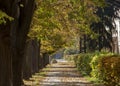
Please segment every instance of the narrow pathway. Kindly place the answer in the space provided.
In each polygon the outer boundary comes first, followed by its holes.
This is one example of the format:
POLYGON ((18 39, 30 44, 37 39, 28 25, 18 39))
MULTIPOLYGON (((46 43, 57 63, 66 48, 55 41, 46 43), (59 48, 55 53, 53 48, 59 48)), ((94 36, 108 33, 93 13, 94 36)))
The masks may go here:
POLYGON ((39 72, 36 76, 33 76, 38 80, 34 80, 34 78, 32 82, 31 85, 25 85, 28 86, 93 86, 93 85, 80 75, 75 67, 75 66, 72 62, 68 62, 63 60, 57 60, 58 62, 54 64, 52 64, 46 68, 41 71, 43 75, 43 77, 39 76, 39 72), (35 84, 35 81, 37 81, 37 84, 35 84))
POLYGON ((47 72, 46 77, 45 75, 45 79, 40 82, 40 86, 92 86, 92 84, 86 81, 77 71, 73 63, 72 62, 68 62, 63 60, 58 60, 58 63, 52 64, 48 70, 43 70, 47 72))

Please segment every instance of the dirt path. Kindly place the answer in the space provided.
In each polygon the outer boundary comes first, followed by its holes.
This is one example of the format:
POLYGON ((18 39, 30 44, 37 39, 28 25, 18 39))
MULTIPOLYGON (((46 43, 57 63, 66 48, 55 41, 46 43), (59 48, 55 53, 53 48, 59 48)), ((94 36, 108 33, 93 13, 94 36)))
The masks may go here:
POLYGON ((45 78, 39 83, 39 86, 93 86, 93 85, 84 79, 77 71, 73 63, 71 62, 69 62, 61 60, 62 61, 57 62, 59 63, 53 64, 51 65, 49 69, 48 67, 48 70, 42 70, 46 72, 45 78))

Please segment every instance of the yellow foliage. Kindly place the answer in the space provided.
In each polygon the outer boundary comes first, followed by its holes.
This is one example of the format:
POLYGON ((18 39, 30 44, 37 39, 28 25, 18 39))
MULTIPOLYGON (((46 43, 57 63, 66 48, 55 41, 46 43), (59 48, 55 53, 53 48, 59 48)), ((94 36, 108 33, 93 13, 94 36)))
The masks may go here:
POLYGON ((119 63, 120 65, 120 57, 116 56, 109 56, 102 58, 100 63, 102 63, 99 65, 102 65, 98 68, 101 68, 99 69, 104 71, 101 71, 101 74, 104 75, 103 78, 104 82, 105 80, 106 85, 108 85, 112 86, 110 85, 114 86, 119 85, 120 81, 120 68, 119 70, 120 66, 119 63))

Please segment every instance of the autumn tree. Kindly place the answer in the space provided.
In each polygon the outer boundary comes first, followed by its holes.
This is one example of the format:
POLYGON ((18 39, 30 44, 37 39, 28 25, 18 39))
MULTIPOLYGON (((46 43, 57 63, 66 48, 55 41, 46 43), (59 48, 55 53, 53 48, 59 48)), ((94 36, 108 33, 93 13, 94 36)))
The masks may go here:
MULTIPOLYGON (((41 41, 44 46, 43 48, 47 47, 47 48, 52 50, 53 46, 54 45, 54 47, 56 42, 52 39, 56 38, 55 36, 53 37, 51 36, 55 33, 59 34, 60 33, 63 31, 67 33, 68 34, 72 34, 67 38, 69 41, 66 41, 66 43, 70 43, 70 42, 69 37, 71 38, 73 34, 76 34, 77 37, 79 34, 80 42, 80 46, 81 44, 83 45, 84 43, 84 51, 85 51, 87 46, 86 45, 86 34, 90 34, 88 35, 92 38, 96 38, 94 37, 98 35, 92 31, 91 26, 92 23, 100 21, 99 17, 96 15, 97 9, 97 8, 101 8, 105 6, 105 1, 103 0, 99 1, 89 0, 79 0, 81 1, 73 0, 68 0, 64 1, 58 0, 42 0, 38 1, 38 5, 39 3, 38 9, 35 14, 33 22, 33 26, 30 33, 31 37, 36 37, 41 40, 41 41), (59 33, 55 32, 53 32, 58 30, 59 29, 59 33), (81 40, 83 41, 84 39, 84 42, 81 42, 81 40), (56 29, 58 29, 57 30, 53 30, 56 29), (54 44, 51 44, 53 43, 54 41, 54 44)), ((63 37, 67 37, 67 35, 66 36, 63 37)), ((57 44, 56 47, 58 47, 57 44)), ((65 42, 63 43, 65 44, 65 42)), ((59 45, 61 45, 60 43, 59 45)), ((61 36, 62 38, 62 35, 61 36)))
POLYGON ((68 34, 70 38, 70 36, 68 32, 70 32, 69 25, 68 17, 68 13, 70 10, 69 6, 67 9, 66 5, 67 6, 70 4, 69 1, 65 0, 67 1, 63 1, 57 0, 59 1, 54 0, 52 1, 42 0, 37 3, 39 4, 38 8, 35 13, 34 16, 33 22, 31 28, 32 26, 30 33, 28 35, 32 38, 37 37, 38 41, 39 39, 41 43, 41 49, 43 53, 46 52, 53 52, 64 46, 67 40, 69 40, 68 36, 68 34))
POLYGON ((0 66, 0 85, 3 86, 20 86, 23 84, 22 81, 22 74, 23 70, 22 70, 25 51, 25 45, 27 37, 27 33, 29 32, 31 22, 33 15, 34 10, 37 9, 34 15, 33 21, 31 27, 32 28, 30 33, 29 34, 30 37, 35 38, 42 44, 41 49, 45 52, 53 51, 57 50, 62 47, 63 47, 67 44, 71 43, 71 38, 77 34, 79 34, 80 37, 84 35, 89 33, 91 37, 95 37, 92 35, 95 34, 91 31, 90 26, 91 23, 100 21, 99 20, 99 19, 95 14, 97 6, 98 7, 102 7, 104 4, 104 0, 96 0, 98 1, 92 0, 42 0, 36 0, 39 7, 35 6, 35 0, 3 0, 5 1, 0 0, 0 28, 0 61, 1 65, 0 66), (12 22, 9 20, 13 19, 13 21, 12 22))

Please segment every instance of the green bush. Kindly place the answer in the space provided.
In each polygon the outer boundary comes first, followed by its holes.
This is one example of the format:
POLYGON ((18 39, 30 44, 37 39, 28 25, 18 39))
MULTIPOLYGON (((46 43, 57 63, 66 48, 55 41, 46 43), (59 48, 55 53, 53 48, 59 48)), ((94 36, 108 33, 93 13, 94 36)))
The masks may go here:
POLYGON ((114 53, 98 53, 100 54, 96 54, 93 58, 90 64, 91 64, 92 72, 91 70, 91 75, 94 79, 95 78, 101 82, 104 82, 107 86, 120 86, 120 85, 118 85, 120 80, 120 70, 119 72, 120 64, 119 66, 120 62, 120 58, 116 58, 119 56, 112 54, 114 53))
POLYGON ((88 54, 80 54, 75 57, 74 56, 74 61, 76 66, 81 73, 85 75, 90 75, 92 76, 90 77, 95 79, 95 81, 104 83, 107 86, 120 86, 120 56, 116 55, 112 53, 104 52, 94 52, 96 53, 88 54))
POLYGON ((100 79, 108 86, 120 86, 120 57, 114 55, 110 56, 102 57, 99 63, 99 68, 98 66, 99 70, 102 70, 98 73, 102 76, 101 77, 100 79))
POLYGON ((77 68, 77 64, 78 62, 77 63, 78 57, 78 55, 75 55, 77 56, 73 58, 75 65, 77 68))
POLYGON ((91 68, 89 63, 91 62, 93 54, 79 54, 75 59, 74 57, 74 61, 76 66, 80 72, 84 75, 89 75, 91 71, 91 68))
POLYGON ((101 77, 100 72, 101 70, 99 68, 99 63, 101 58, 105 56, 109 56, 113 54, 111 53, 105 53, 101 52, 99 53, 95 53, 95 54, 92 59, 90 63, 91 69, 92 67, 91 75, 92 77, 100 80, 101 77))

